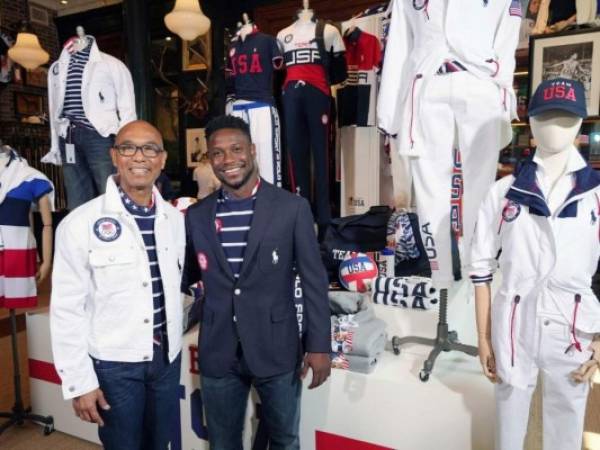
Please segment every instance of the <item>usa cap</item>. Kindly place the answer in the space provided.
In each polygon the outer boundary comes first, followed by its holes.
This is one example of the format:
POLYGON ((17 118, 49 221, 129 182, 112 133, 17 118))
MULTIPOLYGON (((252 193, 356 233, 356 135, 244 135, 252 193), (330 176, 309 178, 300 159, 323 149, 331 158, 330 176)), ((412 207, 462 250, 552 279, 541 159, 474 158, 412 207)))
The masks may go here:
POLYGON ((585 91, 582 83, 576 80, 563 78, 556 78, 543 81, 537 88, 529 104, 528 115, 532 117, 547 111, 556 110, 566 111, 582 118, 587 118, 587 113, 585 91))

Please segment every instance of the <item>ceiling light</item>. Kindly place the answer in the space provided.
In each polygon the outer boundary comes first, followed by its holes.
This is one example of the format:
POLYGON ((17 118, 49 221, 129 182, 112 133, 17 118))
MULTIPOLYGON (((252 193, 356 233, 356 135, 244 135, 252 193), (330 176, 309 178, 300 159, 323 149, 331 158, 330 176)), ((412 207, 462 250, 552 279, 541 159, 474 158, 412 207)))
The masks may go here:
POLYGON ((198 0, 176 0, 176 4, 172 11, 165 16, 164 21, 167 28, 171 31, 179 36, 184 40, 193 40, 199 36, 205 34, 210 28, 211 21, 203 14, 198 0))
POLYGON ((66 5, 68 4, 68 0, 60 0, 60 2, 62 5, 66 5))
POLYGON ((172 39, 172 37, 170 36, 168 36, 164 39, 168 42, 170 42, 172 39))
POLYGON ((8 50, 8 55, 10 59, 27 69, 32 70, 47 62, 49 59, 49 55, 40 45, 38 37, 29 30, 26 22, 24 22, 22 26, 22 30, 18 33, 15 45, 8 50))

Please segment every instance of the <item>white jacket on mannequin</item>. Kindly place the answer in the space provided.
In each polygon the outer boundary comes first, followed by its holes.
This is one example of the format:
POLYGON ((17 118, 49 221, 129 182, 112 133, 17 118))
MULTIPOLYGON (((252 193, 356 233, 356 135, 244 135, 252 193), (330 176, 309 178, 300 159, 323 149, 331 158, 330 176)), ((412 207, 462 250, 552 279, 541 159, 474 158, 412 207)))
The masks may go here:
POLYGON ((518 39, 522 11, 518 0, 475 0, 467 5, 461 0, 393 0, 390 4, 392 16, 386 48, 378 101, 378 126, 390 135, 398 135, 400 154, 417 156, 423 151, 424 139, 419 128, 419 101, 420 93, 429 78, 433 76, 446 59, 458 61, 471 73, 481 79, 488 79, 499 87, 499 105, 503 105, 506 110, 506 144, 511 139, 510 120, 516 117, 516 101, 512 86, 515 63, 515 51, 518 39))
MULTIPOLYGON (((81 95, 84 111, 87 118, 101 136, 106 137, 112 134, 116 134, 122 126, 136 119, 134 86, 130 72, 123 62, 112 56, 100 51, 94 38, 87 36, 93 40, 89 58, 83 72, 81 95)), ((51 132, 51 151, 42 158, 42 162, 62 165, 59 149, 59 137, 66 137, 69 120, 61 116, 63 107, 69 63, 71 55, 67 49, 63 49, 59 58, 50 68, 48 75, 48 89, 49 117, 51 132)))
POLYGON ((492 302, 492 339, 498 375, 506 383, 525 390, 533 369, 536 344, 534 324, 543 304, 550 305, 560 321, 569 326, 571 333, 563 336, 562 345, 566 349, 576 342, 575 331, 591 334, 600 332, 600 304, 591 288, 591 279, 597 269, 600 253, 600 176, 586 162, 574 148, 563 176, 573 178, 573 189, 558 209, 552 214, 536 181, 537 163, 525 161, 517 175, 504 177, 493 185, 480 209, 472 247, 471 279, 476 284, 489 283, 498 268, 502 270, 502 283, 492 302))

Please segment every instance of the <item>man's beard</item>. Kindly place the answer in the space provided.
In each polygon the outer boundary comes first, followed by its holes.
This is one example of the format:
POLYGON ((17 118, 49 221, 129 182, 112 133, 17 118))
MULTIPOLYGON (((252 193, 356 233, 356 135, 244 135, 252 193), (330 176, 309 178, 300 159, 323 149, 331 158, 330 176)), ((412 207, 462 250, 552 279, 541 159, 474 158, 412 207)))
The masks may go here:
POLYGON ((256 167, 254 163, 252 163, 251 170, 248 171, 248 172, 238 183, 232 184, 227 183, 225 180, 221 180, 221 183, 229 188, 233 190, 237 190, 244 186, 253 175, 255 173, 256 167))

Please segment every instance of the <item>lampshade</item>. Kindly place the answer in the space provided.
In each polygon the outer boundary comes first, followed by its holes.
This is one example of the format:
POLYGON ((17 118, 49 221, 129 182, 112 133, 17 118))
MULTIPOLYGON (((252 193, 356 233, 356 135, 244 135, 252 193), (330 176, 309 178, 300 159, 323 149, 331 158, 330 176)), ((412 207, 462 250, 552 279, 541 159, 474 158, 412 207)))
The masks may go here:
POLYGON ((36 35, 28 32, 20 32, 17 36, 15 45, 8 50, 8 55, 10 59, 29 70, 35 69, 49 60, 49 54, 42 48, 36 35))
POLYGON ((205 34, 210 29, 210 20, 203 14, 198 0, 177 0, 173 10, 165 16, 164 21, 167 28, 174 33, 178 35, 184 40, 192 40, 201 35, 205 34))

